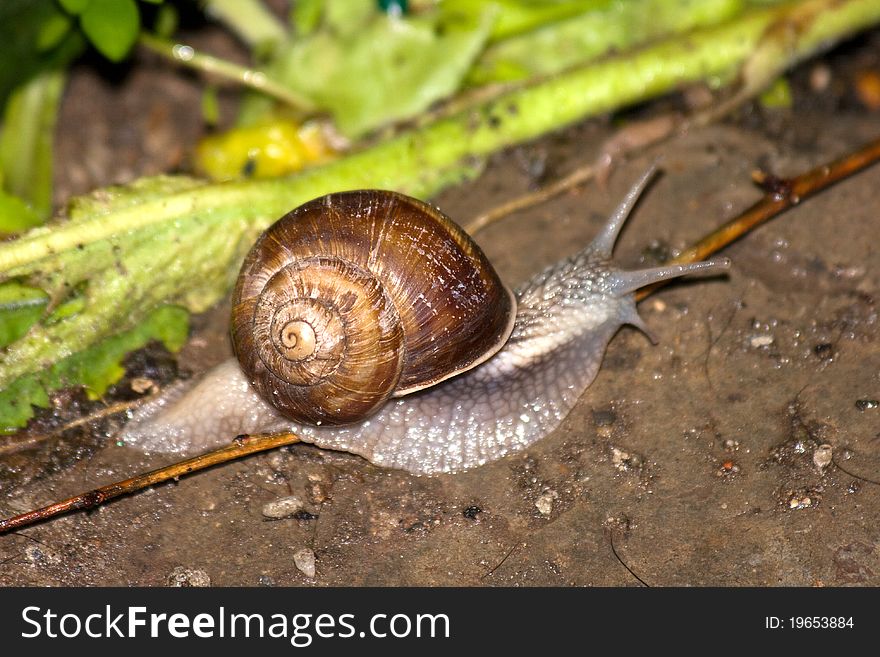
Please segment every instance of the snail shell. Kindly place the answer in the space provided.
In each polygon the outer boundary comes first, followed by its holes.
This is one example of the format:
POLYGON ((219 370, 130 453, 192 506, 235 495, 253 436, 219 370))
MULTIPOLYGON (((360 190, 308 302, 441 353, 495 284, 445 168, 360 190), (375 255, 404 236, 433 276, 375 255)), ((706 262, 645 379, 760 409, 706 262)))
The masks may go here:
MULTIPOLYGON (((450 379, 414 394, 389 400, 365 420, 343 426, 316 426, 288 420, 258 394, 234 359, 218 366, 193 385, 177 387, 143 408, 125 428, 122 440, 149 451, 191 453, 221 444, 235 434, 290 430, 302 440, 323 448, 355 452, 375 464, 422 474, 450 473, 476 467, 525 449, 554 430, 570 412, 598 372, 606 346, 621 326, 629 323, 651 335, 636 310, 634 291, 662 280, 697 272, 725 270, 729 265, 726 259, 629 271, 620 270, 611 260, 613 246, 621 227, 653 173, 650 169, 632 188, 593 242, 577 253, 545 269, 518 287, 515 325, 509 339, 495 355, 466 371, 449 379, 454 368, 444 369, 434 380, 450 379)), ((424 205, 387 192, 365 192, 343 198, 370 198, 375 206, 420 207, 424 205)), ((439 264, 429 273, 425 266, 407 266, 407 274, 424 279, 447 271, 439 264)), ((426 240, 416 250, 418 259, 441 247, 431 247, 426 240)), ((454 337, 458 329, 444 324, 444 336, 454 337)), ((427 313, 425 321, 434 322, 434 313, 427 313)), ((352 203, 357 208, 373 207, 352 203)))
POLYGON ((231 331, 235 353, 252 386, 287 418, 313 424, 350 424, 372 414, 392 396, 401 396, 435 384, 481 363, 501 349, 513 329, 516 303, 512 292, 505 287, 481 250, 458 225, 430 205, 394 192, 370 190, 335 193, 313 200, 288 213, 262 234, 244 261, 233 296, 231 331))

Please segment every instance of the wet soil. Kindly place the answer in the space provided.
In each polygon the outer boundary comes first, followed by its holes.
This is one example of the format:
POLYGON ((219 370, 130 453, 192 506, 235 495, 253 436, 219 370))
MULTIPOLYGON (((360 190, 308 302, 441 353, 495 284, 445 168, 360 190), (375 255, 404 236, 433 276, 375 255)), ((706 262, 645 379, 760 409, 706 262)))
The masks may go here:
MULTIPOLYGON (((599 376, 561 427, 528 451, 456 476, 420 477, 376 467, 358 457, 299 445, 236 462, 119 500, 91 513, 77 513, 0 538, 0 585, 542 585, 880 585, 880 367, 880 251, 875 245, 880 204, 880 168, 875 167, 802 204, 727 250, 733 264, 728 276, 670 286, 643 301, 639 310, 660 341, 656 347, 634 329, 624 328, 610 344, 599 376), (264 516, 265 505, 291 495, 300 499, 299 512, 276 520, 264 516), (316 556, 313 578, 298 567, 293 556, 307 548, 316 556)), ((749 176, 759 166, 783 176, 798 173, 878 137, 880 114, 853 100, 843 67, 880 67, 880 38, 875 34, 824 64, 807 63, 794 76, 802 81, 792 109, 749 109, 727 123, 699 130, 643 154, 614 171, 605 190, 593 185, 516 215, 477 236, 504 279, 513 285, 587 243, 633 179, 655 158, 661 157, 665 174, 649 191, 623 233, 616 256, 626 266, 655 262, 658 254, 682 248, 760 197, 749 176), (826 66, 843 91, 807 89, 817 66, 826 66)), ((66 195, 116 180, 185 165, 186 153, 175 146, 201 129, 190 115, 198 103, 200 84, 157 67, 110 82, 83 70, 74 80, 61 122, 82 115, 83 129, 59 146, 61 161, 74 163, 60 186, 66 195), (95 167, 100 156, 128 167, 95 167)), ((4 456, 0 510, 5 516, 166 463, 112 442, 118 419, 91 429, 14 457, 4 456)), ((607 121, 592 121, 495 157, 480 180, 447 191, 435 200, 449 215, 463 220, 591 160, 614 127, 607 121)), ((156 349, 134 359, 132 375, 168 381, 180 371, 197 372, 229 355, 223 307, 196 319, 193 337, 175 363, 156 349)))

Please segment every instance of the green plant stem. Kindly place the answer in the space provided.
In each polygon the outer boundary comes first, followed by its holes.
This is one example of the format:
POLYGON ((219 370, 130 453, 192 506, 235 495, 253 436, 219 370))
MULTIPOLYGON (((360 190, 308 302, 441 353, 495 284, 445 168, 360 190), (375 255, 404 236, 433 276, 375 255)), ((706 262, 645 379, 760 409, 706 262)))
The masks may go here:
POLYGON ((538 26, 514 37, 503 40, 488 47, 474 64, 467 78, 468 84, 477 85, 489 82, 508 82, 543 75, 554 74, 576 65, 583 65, 613 50, 621 52, 672 34, 680 34, 695 28, 718 24, 742 12, 746 0, 639 0, 635 2, 611 2, 555 22, 538 26))
POLYGON ((154 35, 142 33, 139 38, 139 43, 151 51, 182 65, 198 71, 203 74, 214 75, 270 96, 304 114, 316 112, 316 107, 310 100, 271 79, 262 71, 238 65, 213 56, 198 52, 188 45, 172 42, 154 35))

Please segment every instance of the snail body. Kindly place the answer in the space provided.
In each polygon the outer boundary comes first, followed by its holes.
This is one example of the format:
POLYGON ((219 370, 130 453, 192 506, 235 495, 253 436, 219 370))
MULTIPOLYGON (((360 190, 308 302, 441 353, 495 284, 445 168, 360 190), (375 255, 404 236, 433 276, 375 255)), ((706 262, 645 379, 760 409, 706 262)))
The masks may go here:
MULTIPOLYGON (((362 420, 347 416, 339 427, 288 418, 267 401, 235 360, 222 363, 192 387, 178 389, 146 406, 125 428, 122 439, 148 451, 193 452, 227 441, 236 434, 288 430, 319 447, 357 453, 377 465, 402 469, 419 474, 450 473, 472 468, 524 449, 555 429, 570 411, 597 374, 607 344, 622 324, 631 324, 651 335, 636 311, 634 290, 658 281, 700 271, 727 268, 726 259, 625 272, 611 264, 611 252, 620 229, 654 171, 649 171, 637 182, 591 244, 577 254, 552 265, 515 290, 515 319, 510 332, 509 308, 487 314, 495 323, 486 333, 489 346, 476 357, 465 356, 463 366, 451 366, 428 383, 400 384, 393 398, 373 406, 362 420)), ((509 300, 502 288, 492 296, 502 304, 509 300)), ((421 245, 424 251, 442 251, 441 247, 421 245)), ((371 192, 389 201, 388 192, 371 192)), ((393 201, 404 202, 398 194, 393 201)), ((247 275, 248 260, 242 272, 247 275)))

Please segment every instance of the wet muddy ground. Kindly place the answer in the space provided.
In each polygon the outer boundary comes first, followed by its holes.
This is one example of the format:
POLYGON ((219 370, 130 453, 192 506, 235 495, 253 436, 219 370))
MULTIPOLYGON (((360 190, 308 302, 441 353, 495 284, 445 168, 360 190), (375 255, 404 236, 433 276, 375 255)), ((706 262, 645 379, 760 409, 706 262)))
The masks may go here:
MULTIPOLYGON (((880 167, 875 167, 802 204, 725 251, 733 263, 729 276, 674 285, 641 302, 640 311, 661 342, 656 347, 634 329, 624 328, 610 344, 601 373, 563 425, 528 451, 463 474, 424 478, 378 468, 356 456, 297 445, 227 465, 114 502, 92 513, 78 513, 0 538, 0 585, 642 585, 880 585, 880 417, 880 250, 875 246, 880 210, 880 167), (292 517, 268 519, 265 506, 292 495, 301 501, 292 517), (305 549, 315 555, 314 575, 310 575, 305 549)), ((477 236, 504 279, 513 285, 587 243, 633 179, 658 155, 666 172, 645 197, 623 233, 616 255, 622 264, 636 265, 683 247, 759 198, 749 173, 760 166, 783 176, 800 172, 878 137, 880 115, 839 93, 833 101, 816 91, 797 96, 793 109, 747 111, 734 121, 696 131, 637 157, 614 172, 605 191, 592 185, 510 218, 477 236)), ((74 82, 62 121, 92 113, 92 121, 61 143, 59 156, 78 163, 60 181, 62 193, 81 192, 114 179, 175 168, 186 159, 175 138, 187 108, 197 106, 199 84, 159 71, 145 71, 110 84, 82 71, 74 82), (133 94, 148 99, 149 108, 124 108, 133 94), (143 120, 126 122, 127 110, 143 120)), ((18 512, 166 463, 106 439, 118 425, 108 422, 0 459, 0 513, 18 512)), ((444 192, 436 201, 451 217, 465 219, 589 161, 614 128, 606 121, 592 121, 494 158, 479 181, 444 192)), ((228 356, 224 308, 196 319, 193 337, 176 363, 156 349, 131 359, 131 375, 169 379, 177 369, 194 373, 228 356)), ((832 74, 851 57, 860 65, 880 66, 877 35, 833 60, 832 74)), ((814 74, 809 63, 796 74, 805 79, 814 74)), ((71 414, 76 400, 58 401, 71 414)))

